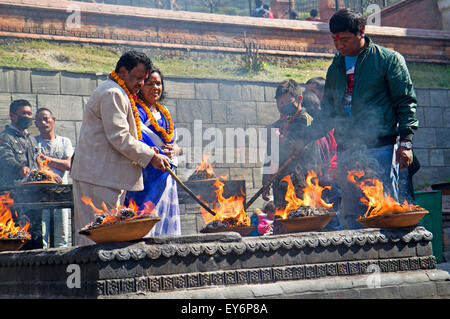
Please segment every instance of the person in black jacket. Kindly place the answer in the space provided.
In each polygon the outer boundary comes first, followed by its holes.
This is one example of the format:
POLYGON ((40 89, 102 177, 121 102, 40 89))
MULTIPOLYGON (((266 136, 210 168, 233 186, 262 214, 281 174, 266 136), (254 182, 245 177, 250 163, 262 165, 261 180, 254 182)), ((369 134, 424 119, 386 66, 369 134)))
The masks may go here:
MULTIPOLYGON (((5 189, 20 186, 21 182, 33 168, 37 167, 36 160, 38 152, 38 147, 34 137, 31 136, 27 129, 32 125, 33 121, 31 104, 26 100, 21 99, 13 101, 10 105, 10 110, 9 115, 11 121, 0 134, 0 186, 5 189)), ((21 208, 17 210, 18 217, 17 221, 22 228, 29 221, 31 225, 29 231, 31 235, 31 241, 24 245, 23 250, 42 248, 42 228, 41 230, 42 220, 41 211, 21 208)))
POLYGON ((30 171, 35 165, 35 160, 38 153, 38 148, 35 139, 29 134, 27 130, 33 122, 32 111, 31 104, 26 100, 20 99, 12 102, 10 106, 10 118, 11 122, 0 134, 0 169, 2 173, 0 176, 0 186, 13 186, 22 180, 30 171))

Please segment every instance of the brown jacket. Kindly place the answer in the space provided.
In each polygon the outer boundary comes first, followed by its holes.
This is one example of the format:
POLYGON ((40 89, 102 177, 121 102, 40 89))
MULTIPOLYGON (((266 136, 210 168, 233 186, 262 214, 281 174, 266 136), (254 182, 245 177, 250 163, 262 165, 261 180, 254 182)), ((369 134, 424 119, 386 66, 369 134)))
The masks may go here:
POLYGON ((124 90, 113 80, 109 79, 99 85, 86 104, 83 115, 83 120, 74 157, 71 174, 74 180, 117 189, 137 191, 143 190, 142 168, 147 166, 155 153, 148 145, 139 141, 137 135, 137 129, 129 99, 124 90))

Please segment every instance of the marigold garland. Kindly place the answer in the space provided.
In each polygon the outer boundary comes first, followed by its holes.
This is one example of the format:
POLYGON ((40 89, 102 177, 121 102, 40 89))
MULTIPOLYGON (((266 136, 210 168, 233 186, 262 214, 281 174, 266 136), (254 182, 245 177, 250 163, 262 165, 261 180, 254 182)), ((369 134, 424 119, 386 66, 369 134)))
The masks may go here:
POLYGON ((137 129, 138 137, 139 140, 143 139, 142 138, 142 134, 140 124, 139 112, 135 104, 135 96, 132 94, 130 92, 126 86, 124 80, 120 78, 116 71, 112 71, 110 74, 111 78, 119 85, 123 88, 129 98, 133 113, 137 129))
POLYGON ((137 98, 137 101, 142 108, 143 108, 147 115, 150 123, 157 132, 160 133, 163 139, 167 143, 173 140, 174 134, 174 124, 172 120, 171 116, 167 109, 161 105, 156 101, 156 107, 163 116, 166 122, 167 126, 167 130, 160 126, 149 108, 142 99, 137 98))

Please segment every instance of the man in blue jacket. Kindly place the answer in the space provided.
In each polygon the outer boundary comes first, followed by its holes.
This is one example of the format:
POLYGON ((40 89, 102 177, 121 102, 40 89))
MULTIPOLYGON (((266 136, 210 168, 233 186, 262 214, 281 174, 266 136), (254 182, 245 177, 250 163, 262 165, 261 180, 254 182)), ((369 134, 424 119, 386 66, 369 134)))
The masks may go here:
POLYGON ((351 229, 361 228, 360 224, 355 221, 368 209, 359 202, 362 195, 354 185, 347 181, 347 171, 362 168, 366 173, 365 177, 376 177, 383 182, 384 190, 394 198, 398 199, 398 163, 401 169, 408 167, 412 161, 412 138, 419 125, 416 116, 417 101, 410 75, 403 57, 397 52, 375 44, 365 33, 365 18, 360 14, 343 8, 335 13, 330 20, 329 25, 337 52, 327 72, 324 95, 321 105, 322 110, 318 118, 315 118, 309 131, 309 138, 317 138, 323 136, 334 127, 336 140, 338 145, 338 174, 342 190, 344 227, 351 229), (401 141, 397 148, 397 138, 401 141))

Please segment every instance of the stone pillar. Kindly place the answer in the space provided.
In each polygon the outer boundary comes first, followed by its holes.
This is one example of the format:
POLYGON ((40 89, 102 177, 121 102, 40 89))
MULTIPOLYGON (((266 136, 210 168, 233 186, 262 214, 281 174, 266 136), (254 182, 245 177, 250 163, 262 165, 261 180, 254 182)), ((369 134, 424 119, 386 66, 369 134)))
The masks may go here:
MULTIPOLYGON (((336 0, 319 0, 319 5, 320 21, 324 22, 328 22, 331 17, 336 11, 336 0)), ((345 8, 345 5, 344 0, 339 0, 339 9, 345 8)))
POLYGON ((443 30, 448 31, 450 31, 450 0, 438 0, 438 7, 441 13, 442 17, 442 26, 443 30))

